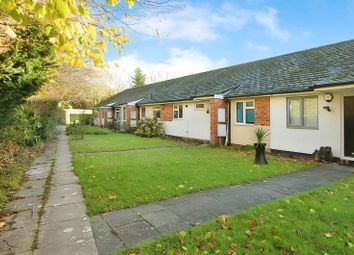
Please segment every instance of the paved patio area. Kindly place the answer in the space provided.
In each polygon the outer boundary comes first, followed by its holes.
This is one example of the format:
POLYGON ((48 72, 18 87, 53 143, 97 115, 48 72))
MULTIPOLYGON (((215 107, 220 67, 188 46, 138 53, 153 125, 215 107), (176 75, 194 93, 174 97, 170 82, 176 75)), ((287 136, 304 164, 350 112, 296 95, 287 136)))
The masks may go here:
POLYGON ((114 251, 124 249, 144 242, 150 240, 159 238, 171 232, 179 231, 188 227, 208 221, 218 216, 228 214, 235 214, 245 209, 259 205, 273 199, 281 198, 296 193, 305 191, 354 175, 354 168, 341 166, 335 164, 332 164, 305 171, 276 176, 265 180, 252 182, 247 184, 209 190, 186 195, 176 198, 172 198, 159 202, 116 211, 92 217, 91 221, 96 244, 99 254, 109 254, 114 251))
POLYGON ((26 174, 29 180, 24 184, 23 188, 17 192, 17 196, 22 198, 9 203, 8 208, 15 213, 8 220, 7 231, 0 234, 0 254, 51 254, 55 255, 68 254, 79 254, 96 255, 97 251, 93 237, 90 222, 86 214, 86 209, 78 179, 73 173, 71 163, 71 156, 68 143, 68 138, 65 133, 65 127, 58 127, 58 134, 56 139, 48 144, 44 152, 35 160, 26 174), (45 185, 46 181, 51 187, 47 199, 42 198, 46 196, 45 185))

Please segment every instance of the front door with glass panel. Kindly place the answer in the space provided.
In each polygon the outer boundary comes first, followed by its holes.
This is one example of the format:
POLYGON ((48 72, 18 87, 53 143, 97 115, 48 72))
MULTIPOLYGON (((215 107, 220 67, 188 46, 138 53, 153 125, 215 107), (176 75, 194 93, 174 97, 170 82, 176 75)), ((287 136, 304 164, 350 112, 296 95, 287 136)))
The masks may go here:
POLYGON ((349 157, 354 157, 354 96, 347 96, 349 97, 344 97, 344 156, 349 157))

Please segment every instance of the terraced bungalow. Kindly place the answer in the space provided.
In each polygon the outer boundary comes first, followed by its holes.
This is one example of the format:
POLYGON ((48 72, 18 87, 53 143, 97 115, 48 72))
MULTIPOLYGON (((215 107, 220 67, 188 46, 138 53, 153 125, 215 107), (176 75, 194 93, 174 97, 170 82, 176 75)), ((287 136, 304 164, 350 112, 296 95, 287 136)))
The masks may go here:
POLYGON ((127 89, 111 97, 97 106, 98 115, 97 124, 106 128, 111 122, 117 122, 126 130, 133 130, 139 120, 156 117, 164 124, 165 134, 172 136, 202 140, 215 144, 242 145, 255 143, 254 129, 258 126, 269 128, 271 134, 267 143, 268 150, 309 154, 323 146, 331 146, 334 157, 354 161, 354 40, 350 40, 307 50, 187 76, 147 85, 139 88, 127 89))

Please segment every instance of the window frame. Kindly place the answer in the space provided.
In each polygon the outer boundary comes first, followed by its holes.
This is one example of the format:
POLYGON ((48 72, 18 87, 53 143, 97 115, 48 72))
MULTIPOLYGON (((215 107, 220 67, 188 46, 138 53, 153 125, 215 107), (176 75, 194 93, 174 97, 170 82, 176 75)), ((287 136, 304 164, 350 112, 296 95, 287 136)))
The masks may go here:
POLYGON ((128 107, 124 106, 122 108, 122 120, 125 121, 127 120, 127 108, 128 107))
POLYGON ((120 108, 115 108, 115 110, 114 115, 115 119, 119 119, 120 117, 120 108))
POLYGON ((299 129, 318 130, 319 128, 319 118, 318 101, 318 97, 317 95, 315 96, 305 96, 287 97, 286 100, 286 125, 288 129, 299 129), (316 125, 314 126, 305 126, 304 123, 305 116, 304 115, 304 99, 306 99, 307 98, 311 98, 316 99, 316 125), (299 125, 290 125, 290 114, 289 109, 290 111, 290 106, 289 104, 290 100, 300 100, 300 120, 301 124, 299 125))
POLYGON ((146 115, 146 109, 143 105, 140 110, 140 119, 145 119, 146 115))
POLYGON ((235 108, 234 106, 235 112, 235 116, 234 114, 235 120, 235 124, 238 125, 248 125, 252 126, 255 125, 255 100, 253 99, 249 99, 251 100, 239 100, 235 102, 235 108), (243 120, 242 122, 238 122, 237 119, 237 105, 238 103, 242 103, 243 105, 243 120), (247 110, 250 109, 254 110, 254 123, 247 123, 246 120, 246 110, 247 110), (252 102, 253 104, 253 106, 251 107, 247 106, 247 102, 252 102))
POLYGON ((184 112, 183 108, 183 104, 174 104, 173 107, 173 119, 179 120, 178 119, 183 119, 184 112), (175 116, 175 112, 177 112, 177 118, 175 116), (177 107, 176 109, 174 108, 177 107), (182 110, 182 115, 181 113, 182 110))
POLYGON ((206 109, 205 104, 206 103, 195 103, 195 110, 198 111, 202 111, 206 109), (203 107, 202 108, 198 108, 197 105, 203 105, 203 107))
POLYGON ((159 117, 156 117, 158 120, 161 118, 161 107, 160 106, 157 106, 153 107, 152 114, 153 112, 153 118, 155 118, 155 113, 157 111, 159 111, 160 112, 159 117))

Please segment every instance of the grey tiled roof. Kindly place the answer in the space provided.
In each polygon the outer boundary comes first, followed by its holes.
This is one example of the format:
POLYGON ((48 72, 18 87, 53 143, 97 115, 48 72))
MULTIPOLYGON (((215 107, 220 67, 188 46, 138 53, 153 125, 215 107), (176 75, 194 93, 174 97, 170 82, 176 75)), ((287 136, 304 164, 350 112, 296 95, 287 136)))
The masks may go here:
POLYGON ((223 93, 226 97, 245 96, 291 92, 306 91, 312 90, 317 87, 334 85, 339 84, 354 83, 354 40, 350 40, 303 51, 266 59, 233 66, 187 76, 143 86, 144 87, 133 89, 128 89, 114 96, 111 101, 117 100, 117 104, 122 104, 144 98, 139 104, 157 103, 175 101, 188 100, 196 97, 211 96, 215 94, 223 93))

